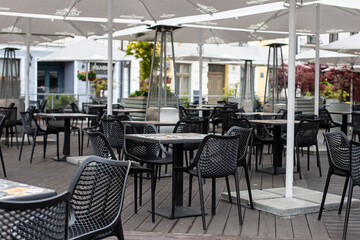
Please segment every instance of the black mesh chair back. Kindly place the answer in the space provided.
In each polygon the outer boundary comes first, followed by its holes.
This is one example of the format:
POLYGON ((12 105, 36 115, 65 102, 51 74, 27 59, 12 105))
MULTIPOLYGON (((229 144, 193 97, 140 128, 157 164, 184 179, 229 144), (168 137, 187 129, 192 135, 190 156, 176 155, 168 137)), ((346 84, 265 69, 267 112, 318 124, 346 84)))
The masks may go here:
POLYGON ((32 114, 36 112, 36 108, 33 106, 29 106, 27 110, 26 108, 26 112, 32 113, 32 114))
POLYGON ((13 102, 11 102, 8 107, 8 108, 12 108, 15 107, 15 103, 13 102))
POLYGON ((108 159, 117 160, 115 155, 113 151, 109 142, 103 134, 99 132, 86 132, 88 133, 91 144, 93 151, 96 156, 108 159))
POLYGON ((109 142, 111 146, 111 147, 116 148, 118 149, 123 148, 124 140, 124 127, 122 123, 117 119, 116 118, 110 119, 112 118, 102 118, 101 121, 103 131, 104 135, 109 142))
POLYGON ((350 144, 350 155, 351 159, 350 164, 350 169, 351 177, 353 185, 355 185, 360 186, 360 144, 359 142, 351 141, 350 144))
POLYGON ((183 106, 179 106, 179 109, 180 119, 187 119, 189 117, 184 107, 183 106))
POLYGON ((69 239, 93 239, 104 238, 108 236, 115 235, 121 240, 123 236, 120 216, 123 203, 126 184, 130 167, 130 161, 117 161, 91 156, 84 160, 79 167, 73 180, 69 188, 71 195, 70 203, 72 208, 69 226, 69 239))
POLYGON ((196 166, 200 169, 201 176, 207 178, 212 178, 225 177, 234 174, 237 168, 237 161, 239 141, 239 135, 231 136, 226 136, 210 135, 205 137, 201 144, 197 153, 191 165, 196 166))
POLYGON ((99 124, 100 124, 100 118, 103 114, 102 108, 94 107, 88 107, 88 114, 93 114, 98 116, 99 117, 94 117, 90 118, 91 122, 91 126, 95 126, 99 124))
POLYGON ((328 155, 329 166, 334 170, 337 175, 345 176, 346 175, 350 172, 350 146, 349 141, 344 133, 340 131, 334 131, 336 132, 328 133, 324 133, 324 136, 326 144, 328 155))
POLYGON ((0 238, 6 240, 19 239, 30 240, 37 239, 60 240, 67 239, 68 217, 69 198, 70 194, 67 192, 53 197, 44 199, 31 201, 20 201, 0 200, 0 238))
POLYGON ((80 111, 76 103, 72 102, 70 105, 72 109, 72 112, 75 113, 80 113, 80 111))
POLYGON ((229 136, 239 135, 239 139, 238 156, 238 166, 242 165, 241 166, 246 164, 246 160, 247 150, 250 143, 252 132, 252 128, 243 128, 235 126, 233 126, 227 131, 226 135, 229 136))
POLYGON ((46 99, 44 99, 41 103, 39 107, 39 112, 43 113, 44 112, 45 112, 46 105, 48 100, 46 99))
POLYGON ((225 110, 220 111, 220 116, 222 124, 222 133, 223 135, 229 130, 232 125, 232 119, 237 117, 234 111, 232 110, 225 110))
POLYGON ((30 100, 29 102, 30 106, 33 106, 35 110, 35 112, 39 112, 40 106, 40 101, 39 100, 35 101, 34 100, 30 100))
POLYGON ((6 120, 3 125, 3 127, 11 127, 16 125, 17 121, 17 108, 15 107, 11 108, 0 108, 0 114, 6 115, 6 120))
POLYGON ((115 116, 112 116, 112 117, 121 121, 133 121, 133 117, 132 119, 131 115, 119 115, 115 116))
POLYGON ((116 103, 118 104, 114 104, 112 105, 112 109, 125 109, 124 106, 120 105, 122 104, 116 103))
MULTIPOLYGON (((162 149, 160 144, 146 142, 134 140, 126 139, 124 141, 124 147, 126 155, 130 157, 131 159, 137 161, 150 160, 157 159, 159 156, 161 148, 162 149)), ((145 124, 140 126, 128 125, 125 126, 125 133, 128 134, 156 134, 157 132, 156 128, 154 125, 150 124, 145 124)))
POLYGON ((296 144, 300 147, 310 146, 318 144, 317 143, 317 137, 320 124, 320 119, 302 119, 297 129, 295 138, 296 144))
MULTIPOLYGON (((205 121, 201 119, 196 119, 192 120, 188 119, 190 120, 181 120, 177 122, 174 128, 173 132, 176 133, 203 133, 205 121)), ((192 144, 187 143, 183 144, 183 149, 186 150, 196 150, 199 146, 201 144, 192 144)))
POLYGON ((95 104, 92 102, 82 102, 82 112, 84 113, 88 113, 89 108, 88 107, 89 104, 95 104))
POLYGON ((331 125, 332 119, 330 114, 327 109, 323 108, 321 109, 319 109, 320 126, 320 128, 322 128, 329 129, 331 125))
POLYGON ((354 136, 359 135, 360 135, 360 111, 353 111, 352 114, 352 123, 353 133, 352 133, 353 135, 352 139, 355 140, 354 137, 354 136))
POLYGON ((22 119, 23 125, 23 130, 25 134, 33 135, 35 132, 41 130, 34 117, 32 113, 26 112, 21 112, 20 114, 22 119))
MULTIPOLYGON (((3 126, 7 116, 2 114, 0 114, 0 138, 1 140, 1 136, 3 131, 3 126)), ((2 153, 1 146, 0 147, 0 158, 3 170, 4 176, 5 177, 7 176, 6 173, 5 165, 2 153)))

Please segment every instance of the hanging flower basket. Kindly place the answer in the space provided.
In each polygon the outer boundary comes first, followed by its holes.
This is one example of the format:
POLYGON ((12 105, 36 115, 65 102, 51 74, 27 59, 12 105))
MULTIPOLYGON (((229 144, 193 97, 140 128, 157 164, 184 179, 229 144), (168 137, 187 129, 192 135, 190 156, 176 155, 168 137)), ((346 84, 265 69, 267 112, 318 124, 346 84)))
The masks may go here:
MULTIPOLYGON (((77 74, 77 78, 82 81, 86 81, 86 72, 79 72, 78 70, 77 74)), ((96 73, 93 71, 89 71, 88 74, 88 80, 91 81, 92 81, 96 80, 96 73)))

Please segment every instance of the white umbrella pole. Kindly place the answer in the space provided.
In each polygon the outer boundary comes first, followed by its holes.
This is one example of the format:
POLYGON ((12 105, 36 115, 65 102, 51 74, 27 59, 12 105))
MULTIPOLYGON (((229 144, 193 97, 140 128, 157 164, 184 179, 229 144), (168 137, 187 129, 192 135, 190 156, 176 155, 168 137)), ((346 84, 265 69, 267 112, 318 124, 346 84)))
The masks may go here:
MULTIPOLYGON (((202 108, 202 81, 203 59, 203 32, 201 28, 199 31, 199 107, 202 108)), ((202 117, 202 111, 199 111, 199 116, 202 117)))
POLYGON ((316 42, 316 54, 315 69, 315 73, 314 100, 314 114, 317 115, 319 114, 319 91, 320 71, 320 55, 319 51, 320 47, 320 4, 316 4, 316 36, 315 34, 316 42))
POLYGON ((296 0, 290 0, 289 15, 289 54, 288 77, 288 102, 287 107, 288 111, 287 122, 287 135, 286 168, 286 181, 285 188, 286 186, 285 198, 293 198, 293 158, 294 136, 294 122, 295 118, 294 114, 295 98, 295 67, 296 45, 296 0))
POLYGON ((107 66, 108 84, 107 93, 108 91, 107 98, 107 113, 108 115, 112 115, 112 106, 113 88, 113 84, 112 65, 112 45, 113 25, 113 16, 112 12, 113 6, 113 0, 108 0, 108 28, 109 26, 108 35, 108 61, 107 66))
POLYGON ((86 100, 88 103, 89 99, 89 86, 88 73, 88 69, 89 71, 88 64, 90 63, 86 62, 85 65, 86 63, 85 68, 86 84, 86 100))
POLYGON ((26 111, 29 107, 29 103, 30 99, 29 94, 29 90, 30 72, 30 53, 31 35, 31 18, 28 18, 27 32, 26 35, 27 40, 26 51, 26 69, 25 88, 25 109, 26 111))

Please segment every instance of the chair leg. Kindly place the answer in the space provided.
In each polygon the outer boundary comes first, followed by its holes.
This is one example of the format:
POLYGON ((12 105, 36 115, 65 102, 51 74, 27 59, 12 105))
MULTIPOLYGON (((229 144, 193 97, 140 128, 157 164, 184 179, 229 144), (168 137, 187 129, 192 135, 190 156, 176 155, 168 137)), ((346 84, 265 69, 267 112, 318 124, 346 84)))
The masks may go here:
POLYGON ((252 197, 250 182, 248 168, 247 170, 247 166, 244 166, 245 176, 247 185, 249 198, 251 209, 254 209, 252 197))
POLYGON ((155 221, 155 199, 156 177, 154 176, 154 172, 151 172, 151 204, 152 220, 153 224, 155 221))
POLYGON ((78 144, 79 156, 81 156, 81 143, 80 130, 78 132, 78 144))
POLYGON ((262 164, 262 160, 263 148, 264 147, 262 143, 260 146, 260 151, 259 164, 260 166, 262 164))
POLYGON ((18 137, 17 132, 18 134, 17 127, 15 124, 15 133, 16 139, 17 149, 19 149, 18 137))
POLYGON ((84 143, 84 139, 85 131, 82 131, 81 142, 81 157, 83 155, 84 143))
POLYGON ((114 228, 114 234, 118 239, 119 240, 124 240, 124 234, 123 232, 122 223, 120 219, 119 221, 114 228))
POLYGON ((46 155, 46 149, 47 145, 46 147, 47 143, 47 135, 45 135, 47 134, 43 135, 43 142, 44 140, 43 147, 43 159, 45 159, 46 155))
POLYGON ((20 149, 19 158, 19 162, 21 159, 22 151, 24 143, 25 133, 23 133, 22 137, 22 141, 20 149))
POLYGON ((205 212, 204 199, 203 194, 202 179, 200 170, 199 168, 197 169, 198 173, 198 181, 199 187, 200 201, 202 217, 203 230, 206 230, 207 229, 206 225, 205 216, 205 212))
POLYGON ((307 150, 307 169, 309 172, 310 168, 310 148, 308 145, 307 150))
POLYGON ((216 179, 214 178, 212 178, 212 204, 211 209, 212 215, 216 215, 216 179))
POLYGON ((237 204, 238 210, 239 224, 241 225, 243 224, 242 217, 241 209, 240 194, 239 183, 239 179, 237 171, 236 171, 234 175, 235 181, 236 190, 237 204))
POLYGON ((0 158, 1 162, 4 175, 4 177, 7 177, 5 167, 4 161, 2 153, 1 146, 0 147, 0 158))
POLYGON ((229 181, 228 177, 225 177, 226 181, 226 183, 228 194, 228 198, 230 203, 232 203, 232 198, 231 194, 229 181))
MULTIPOLYGON (((137 173, 134 173, 134 212, 136 215, 137 211, 137 201, 138 197, 137 194, 138 196, 137 192, 138 178, 137 173)), ((141 172, 140 174, 142 174, 141 172)))
POLYGON ((353 190, 353 184, 352 180, 350 180, 350 184, 349 188, 348 199, 346 211, 344 225, 343 235, 342 239, 346 239, 347 230, 349 218, 351 206, 351 202, 353 190))
POLYGON ((36 135, 34 135, 33 138, 33 143, 32 150, 31 154, 30 163, 32 163, 33 156, 36 143, 36 135))
POLYGON ((322 213, 324 208, 324 202, 325 204, 326 197, 328 190, 329 185, 331 176, 332 173, 329 170, 327 177, 324 190, 322 200, 320 207, 318 218, 318 220, 321 220, 322 213))
POLYGON ((299 174, 299 178, 302 179, 301 168, 300 157, 300 153, 299 155, 300 150, 298 146, 296 146, 297 160, 297 169, 299 174))
POLYGON ((191 206, 192 196, 192 185, 193 177, 190 173, 189 180, 189 191, 188 204, 189 208, 191 206))
POLYGON ((338 212, 338 214, 341 214, 342 209, 346 193, 349 180, 349 177, 346 177, 345 183, 344 186, 341 200, 338 212))
POLYGON ((56 134, 57 149, 57 156, 58 162, 60 160, 59 149, 59 133, 56 134))
POLYGON ((321 178, 322 176, 322 174, 321 165, 319 151, 318 144, 316 144, 316 153, 317 161, 317 165, 319 169, 319 174, 321 178))

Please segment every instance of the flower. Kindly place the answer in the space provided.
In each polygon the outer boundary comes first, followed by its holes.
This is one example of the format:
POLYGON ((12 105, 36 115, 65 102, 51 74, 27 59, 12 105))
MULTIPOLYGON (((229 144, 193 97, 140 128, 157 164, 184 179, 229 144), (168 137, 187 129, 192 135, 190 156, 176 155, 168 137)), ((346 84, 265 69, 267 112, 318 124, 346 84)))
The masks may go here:
MULTIPOLYGON (((77 74, 77 78, 82 81, 86 81, 86 72, 82 72, 76 71, 78 72, 77 74)), ((90 81, 94 81, 96 78, 96 72, 95 72, 91 70, 91 71, 88 72, 88 80, 90 81)))

